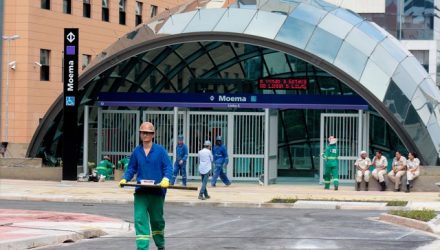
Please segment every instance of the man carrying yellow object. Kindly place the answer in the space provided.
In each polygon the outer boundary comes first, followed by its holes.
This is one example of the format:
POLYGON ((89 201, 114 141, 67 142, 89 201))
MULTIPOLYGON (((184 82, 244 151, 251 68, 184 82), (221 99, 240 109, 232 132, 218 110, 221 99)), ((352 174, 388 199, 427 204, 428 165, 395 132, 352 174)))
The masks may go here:
POLYGON ((333 177, 334 185, 334 191, 338 190, 339 180, 339 168, 338 163, 339 151, 336 146, 337 139, 333 136, 328 137, 329 144, 325 150, 325 153, 322 155, 325 161, 324 178, 325 189, 329 189, 330 187, 331 178, 333 177))
POLYGON ((134 216, 135 224, 137 249, 141 250, 149 249, 149 243, 151 235, 158 249, 165 249, 165 240, 164 235, 165 221, 163 215, 163 211, 166 189, 169 185, 169 181, 172 176, 172 166, 166 150, 161 145, 153 143, 155 129, 152 123, 148 122, 143 122, 140 127, 140 135, 142 144, 136 147, 131 155, 127 171, 125 172, 124 177, 119 184, 124 184, 136 174, 137 183, 141 183, 142 180, 153 180, 155 184, 159 184, 163 189, 144 188, 144 189, 137 187, 134 194, 134 216), (150 231, 150 223, 151 225, 151 234, 150 231))

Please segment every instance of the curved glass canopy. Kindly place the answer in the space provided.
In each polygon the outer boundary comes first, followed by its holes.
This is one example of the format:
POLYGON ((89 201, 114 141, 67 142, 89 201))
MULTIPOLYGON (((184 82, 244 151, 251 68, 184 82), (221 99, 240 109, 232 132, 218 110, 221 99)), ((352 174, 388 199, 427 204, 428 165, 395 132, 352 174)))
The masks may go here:
MULTIPOLYGON (((181 91, 190 88, 190 78, 206 78, 225 77, 226 71, 238 79, 255 79, 250 75, 256 71, 247 71, 246 67, 253 67, 250 61, 263 59, 266 63, 261 74, 283 76, 282 68, 289 68, 289 74, 299 74, 292 67, 289 58, 304 61, 305 67, 312 67, 332 76, 346 88, 361 96, 386 120, 409 150, 417 152, 427 164, 437 164, 440 147, 440 92, 433 81, 420 64, 399 42, 380 27, 363 19, 354 13, 319 0, 262 1, 238 1, 226 8, 213 8, 210 0, 198 6, 198 1, 194 1, 161 14, 157 18, 129 33, 100 54, 80 77, 80 91, 83 96, 82 104, 94 102, 97 92, 116 91, 137 91, 154 92, 181 91), (234 54, 233 59, 223 56, 227 50, 234 54), (267 66, 267 61, 280 64, 273 67, 267 66), (237 43, 244 51, 232 50, 237 43), (255 51, 245 51, 245 44, 253 45, 248 47, 255 51), (229 69, 236 66, 236 70, 229 69)), ((59 123, 53 123, 60 114, 62 106, 60 97, 49 111, 35 134, 28 152, 29 156, 36 155, 49 131, 59 127, 59 123)))

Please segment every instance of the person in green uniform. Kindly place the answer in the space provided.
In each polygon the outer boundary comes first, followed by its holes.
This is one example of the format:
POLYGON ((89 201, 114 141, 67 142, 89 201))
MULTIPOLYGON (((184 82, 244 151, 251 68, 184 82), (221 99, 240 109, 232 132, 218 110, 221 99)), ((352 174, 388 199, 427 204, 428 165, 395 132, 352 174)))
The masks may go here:
POLYGON ((151 122, 145 122, 141 124, 139 131, 142 143, 135 148, 131 156, 127 170, 120 182, 120 187, 136 175, 136 183, 140 184, 144 180, 154 181, 154 185, 158 185, 162 188, 152 188, 136 187, 134 195, 134 225, 136 233, 136 240, 137 250, 148 250, 151 237, 153 240, 158 250, 165 250, 165 231, 164 206, 166 190, 169 187, 173 169, 168 153, 164 147, 158 144, 154 143, 155 127, 151 122))
POLYGON ((99 162, 96 168, 98 179, 100 175, 105 176, 106 181, 107 180, 110 180, 113 176, 113 170, 115 166, 114 165, 110 160, 110 157, 108 156, 104 156, 102 161, 99 162))
POLYGON ((122 169, 123 169, 124 173, 126 171, 130 160, 130 157, 127 156, 123 158, 118 161, 118 163, 117 163, 119 168, 122 169))
POLYGON ((339 168, 338 163, 339 151, 337 147, 336 146, 337 140, 334 136, 330 136, 328 139, 329 143, 325 150, 325 153, 323 153, 323 157, 325 161, 324 178, 325 189, 329 189, 330 188, 331 178, 333 178, 334 186, 334 190, 338 190, 339 180, 339 168))

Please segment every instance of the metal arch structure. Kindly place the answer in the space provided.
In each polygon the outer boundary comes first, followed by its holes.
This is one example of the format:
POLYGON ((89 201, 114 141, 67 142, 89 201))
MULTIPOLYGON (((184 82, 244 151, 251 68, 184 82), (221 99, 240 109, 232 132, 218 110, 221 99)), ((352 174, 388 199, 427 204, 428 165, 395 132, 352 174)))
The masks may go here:
MULTIPOLYGON (((327 72, 344 83, 361 96, 381 115, 396 132, 408 150, 417 152, 424 163, 433 165, 437 163, 440 146, 440 92, 431 78, 413 56, 399 44, 397 40, 381 28, 361 18, 348 10, 342 9, 319 0, 295 0, 287 1, 270 0, 262 2, 257 0, 255 5, 236 4, 227 8, 209 8, 207 4, 194 10, 188 5, 174 9, 166 16, 161 16, 117 41, 94 60, 91 65, 80 77, 79 88, 86 90, 88 85, 95 77, 116 65, 144 52, 163 47, 184 43, 204 41, 217 41, 245 43, 282 52, 299 58, 327 72), (271 23, 270 29, 266 31, 264 23, 271 23), (241 20, 232 27, 231 23, 241 20)), ((49 110, 33 137, 28 152, 29 157, 37 154, 37 149, 55 117, 61 112, 62 100, 60 96, 49 110)))

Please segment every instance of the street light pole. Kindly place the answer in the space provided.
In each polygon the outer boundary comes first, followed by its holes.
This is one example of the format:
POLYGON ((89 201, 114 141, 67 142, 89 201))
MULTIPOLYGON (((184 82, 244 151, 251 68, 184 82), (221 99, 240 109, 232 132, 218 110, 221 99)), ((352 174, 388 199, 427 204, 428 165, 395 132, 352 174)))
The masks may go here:
POLYGON ((21 37, 18 35, 12 35, 10 36, 3 36, 2 39, 8 42, 7 55, 7 64, 6 79, 5 98, 5 133, 4 131, 5 142, 8 142, 9 119, 9 72, 11 67, 10 62, 10 45, 11 41, 19 39, 21 37))

